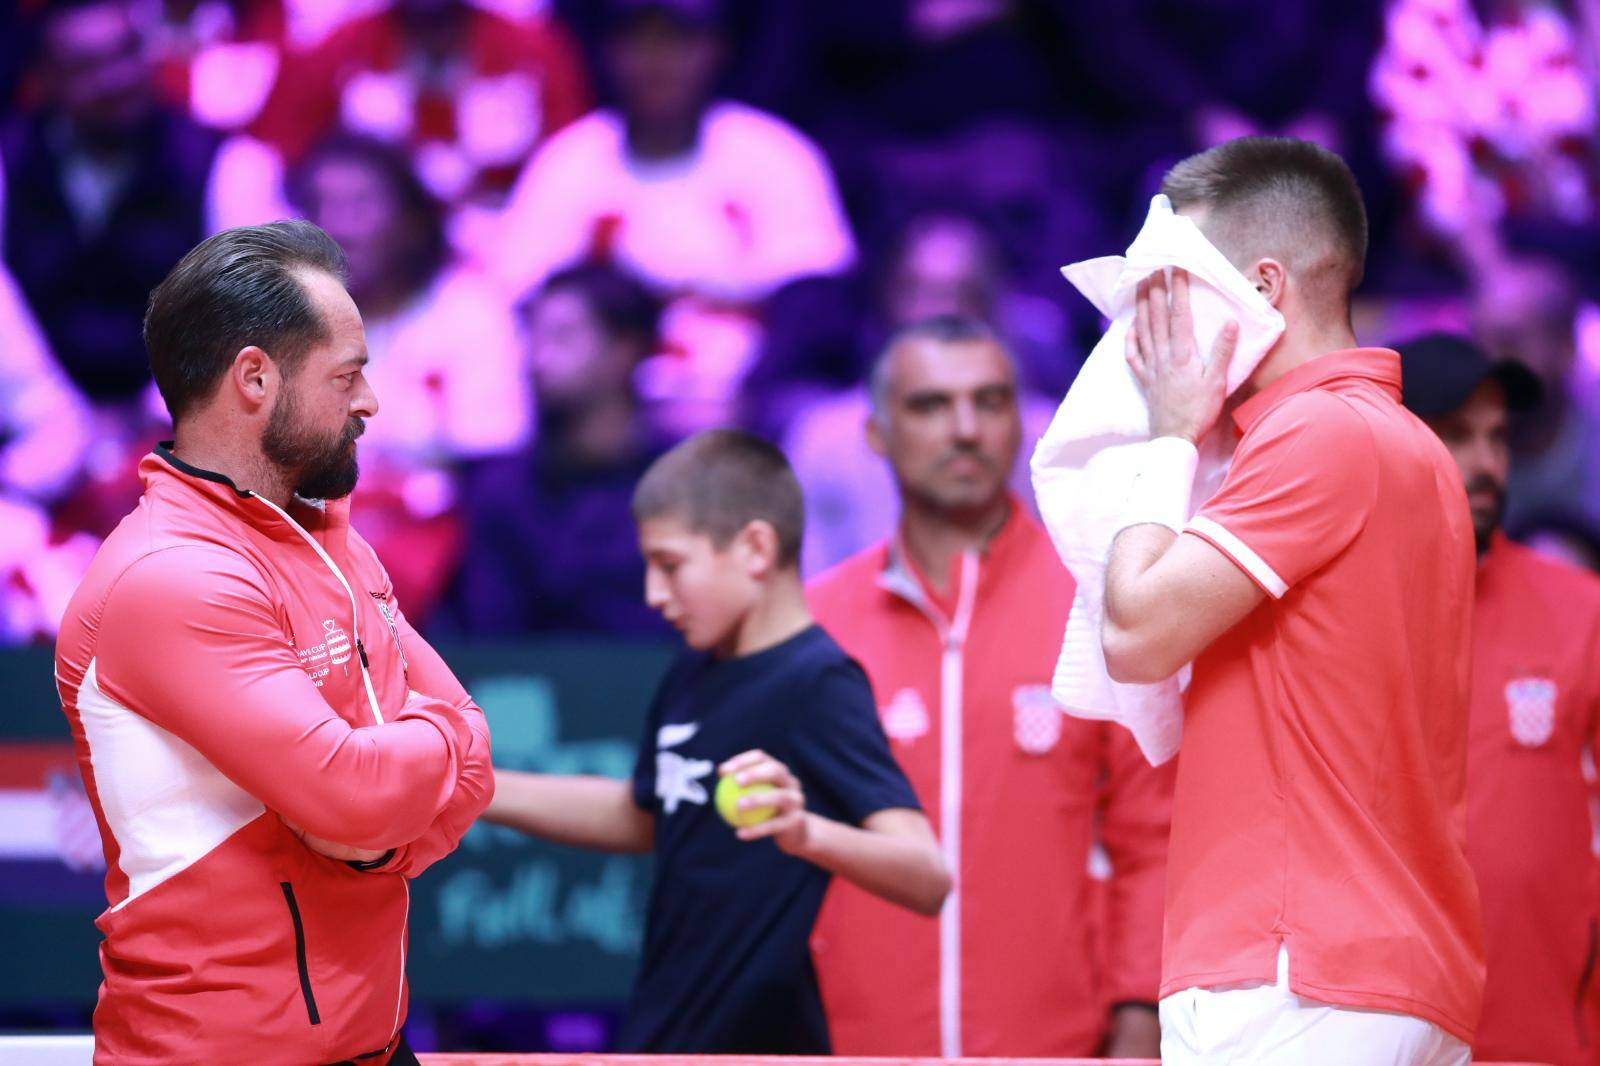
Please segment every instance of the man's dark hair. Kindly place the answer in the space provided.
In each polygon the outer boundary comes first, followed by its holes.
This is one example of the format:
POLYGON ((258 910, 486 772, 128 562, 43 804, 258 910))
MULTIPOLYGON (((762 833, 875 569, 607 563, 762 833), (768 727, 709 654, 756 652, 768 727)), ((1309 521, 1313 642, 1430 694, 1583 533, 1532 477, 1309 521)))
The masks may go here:
POLYGON ((1240 268, 1261 257, 1276 258, 1307 284, 1312 297, 1324 296, 1333 310, 1347 313, 1349 295, 1362 279, 1368 240, 1367 218, 1359 186, 1349 168, 1338 155, 1312 143, 1292 138, 1257 136, 1232 140, 1178 162, 1165 176, 1161 189, 1177 210, 1204 208, 1206 215, 1202 227, 1208 238, 1240 268))
POLYGON ((696 533, 706 534, 719 549, 725 547, 752 521, 766 521, 776 532, 779 547, 778 564, 786 568, 798 565, 804 526, 804 506, 801 488, 784 454, 770 442, 742 430, 714 429, 695 434, 660 457, 649 467, 634 491, 631 510, 637 523, 660 517, 675 517, 696 533))
POLYGON ((311 345, 326 338, 326 325, 312 304, 299 273, 319 270, 343 281, 345 256, 334 241, 319 226, 296 220, 226 230, 207 239, 186 254, 151 294, 143 331, 154 378, 175 423, 214 392, 241 349, 253 345, 265 351, 288 377, 293 375, 311 345))
POLYGON ((874 412, 883 413, 888 397, 888 377, 892 354, 903 343, 920 340, 948 344, 993 342, 1004 347, 994 329, 981 319, 968 315, 948 313, 933 316, 902 327, 894 333, 880 351, 869 373, 868 386, 874 412))
POLYGON ((551 275, 529 300, 528 305, 546 296, 560 292, 571 292, 582 300, 607 334, 629 340, 644 354, 653 349, 657 341, 660 307, 657 300, 637 277, 615 266, 603 263, 583 263, 562 269, 551 275))

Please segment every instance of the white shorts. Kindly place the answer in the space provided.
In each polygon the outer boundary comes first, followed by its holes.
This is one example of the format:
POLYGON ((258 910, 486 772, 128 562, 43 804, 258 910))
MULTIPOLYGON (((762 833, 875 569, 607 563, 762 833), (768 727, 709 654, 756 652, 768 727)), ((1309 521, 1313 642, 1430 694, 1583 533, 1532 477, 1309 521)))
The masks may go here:
POLYGON ((1163 1066, 1438 1066, 1468 1066, 1472 1057, 1469 1046, 1428 1021, 1400 1013, 1332 1005, 1294 995, 1288 988, 1288 953, 1280 946, 1276 983, 1216 990, 1193 987, 1173 994, 1160 1001, 1161 1053, 1163 1066))

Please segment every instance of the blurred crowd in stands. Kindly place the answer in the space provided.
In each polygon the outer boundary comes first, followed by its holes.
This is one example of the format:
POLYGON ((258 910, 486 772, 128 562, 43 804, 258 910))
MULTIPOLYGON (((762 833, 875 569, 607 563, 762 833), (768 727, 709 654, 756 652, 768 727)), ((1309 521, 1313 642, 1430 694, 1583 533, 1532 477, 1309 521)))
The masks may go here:
POLYGON ((1056 273, 1062 263, 1121 251, 1138 227, 1160 174, 1177 158, 1240 133, 1284 131, 1343 153, 1361 179, 1375 230, 1356 328, 1365 343, 1393 343, 1439 327, 1466 331, 1545 378, 1550 402, 1520 428, 1508 523, 1513 533, 1589 566, 1600 566, 1600 154, 1596 117, 1600 5, 1587 0, 1306 0, 1269 6, 1248 0, 873 0, 19 0, 0 12, 0 642, 46 640, 96 545, 140 493, 134 464, 168 429, 139 335, 147 294, 189 247, 216 229, 296 215, 316 221, 345 247, 381 407, 361 443, 355 521, 385 561, 410 618, 432 633, 508 636, 543 630, 653 634, 627 504, 635 478, 664 447, 705 425, 742 424, 785 443, 809 495, 806 570, 814 573, 882 536, 895 519, 888 473, 864 440, 866 367, 894 328, 942 311, 980 315, 1005 337, 1025 375, 1025 423, 1037 435, 1101 329, 1095 313, 1056 273))

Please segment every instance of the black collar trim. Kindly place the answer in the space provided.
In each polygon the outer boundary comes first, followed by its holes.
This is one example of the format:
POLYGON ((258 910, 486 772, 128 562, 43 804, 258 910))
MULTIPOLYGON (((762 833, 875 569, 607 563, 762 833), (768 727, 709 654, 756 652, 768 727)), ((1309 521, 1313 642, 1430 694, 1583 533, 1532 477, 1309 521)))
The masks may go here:
POLYGON ((241 498, 249 498, 254 494, 239 489, 232 480, 224 475, 196 467, 176 457, 172 451, 175 441, 159 441, 155 448, 156 455, 178 470, 190 476, 218 483, 226 486, 241 498))

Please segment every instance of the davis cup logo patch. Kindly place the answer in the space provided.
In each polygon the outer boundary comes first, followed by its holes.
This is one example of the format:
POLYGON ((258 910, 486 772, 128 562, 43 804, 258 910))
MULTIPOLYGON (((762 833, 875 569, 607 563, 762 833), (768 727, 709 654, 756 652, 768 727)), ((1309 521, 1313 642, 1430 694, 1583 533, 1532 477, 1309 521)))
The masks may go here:
POLYGON ((1014 735, 1018 747, 1029 755, 1043 755, 1052 750, 1059 740, 1062 729, 1062 713, 1047 685, 1027 685, 1013 691, 1014 735))
POLYGON ((345 663, 350 659, 352 651, 350 639, 338 624, 336 620, 328 619, 323 621, 324 634, 328 654, 332 663, 338 665, 345 663))
POLYGON ((1557 687, 1553 681, 1540 678, 1522 678, 1509 681, 1505 688, 1510 730, 1513 737, 1521 744, 1528 747, 1536 747, 1545 743, 1554 733, 1557 687))

